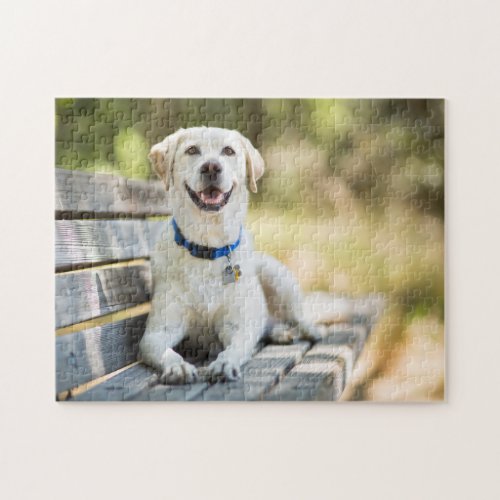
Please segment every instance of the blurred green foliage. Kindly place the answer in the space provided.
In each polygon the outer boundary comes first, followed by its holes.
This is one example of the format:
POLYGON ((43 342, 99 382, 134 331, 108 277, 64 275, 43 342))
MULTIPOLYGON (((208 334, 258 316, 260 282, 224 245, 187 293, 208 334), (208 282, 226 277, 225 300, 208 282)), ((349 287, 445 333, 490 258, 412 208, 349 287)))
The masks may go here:
POLYGON ((354 293, 383 291, 407 307, 409 314, 413 316, 436 310, 442 317, 444 287, 443 268, 444 240, 444 101, 439 99, 56 99, 56 167, 115 173, 131 178, 148 179, 153 177, 147 157, 150 146, 181 127, 205 125, 239 130, 259 148, 266 162, 266 171, 258 194, 253 196, 249 218, 258 246, 285 261, 298 275, 305 288, 354 293))
MULTIPOLYGON (((442 215, 444 194, 444 101, 439 99, 157 99, 56 99, 56 166, 65 168, 118 173, 127 177, 147 179, 152 175, 147 157, 150 146, 181 127, 202 125, 236 129, 244 134, 258 147, 275 142, 287 136, 292 142, 309 141, 319 150, 326 152, 332 175, 341 176, 357 198, 367 199, 372 207, 381 199, 388 196, 399 198, 428 211, 432 210, 442 215)), ((297 203, 296 194, 285 192, 279 203, 297 203)))

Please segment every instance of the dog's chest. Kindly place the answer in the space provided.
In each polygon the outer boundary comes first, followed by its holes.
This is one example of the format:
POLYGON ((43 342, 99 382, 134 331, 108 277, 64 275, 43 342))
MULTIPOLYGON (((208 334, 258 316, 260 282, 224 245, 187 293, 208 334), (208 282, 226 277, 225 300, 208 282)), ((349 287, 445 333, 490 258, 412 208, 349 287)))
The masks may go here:
POLYGON ((213 261, 209 261, 197 259, 192 259, 184 265, 180 266, 179 273, 179 278, 183 283, 183 288, 187 293, 186 297, 189 304, 193 304, 199 311, 200 308, 196 306, 202 304, 206 306, 207 313, 213 313, 221 304, 226 303, 231 296, 238 292, 238 288, 244 287, 246 283, 235 280, 235 271, 234 269, 237 264, 241 270, 241 265, 234 262, 230 262, 224 257, 213 261), (227 270, 231 267, 231 271, 227 270))
POLYGON ((223 257, 214 260, 195 258, 180 249, 173 248, 165 263, 165 279, 172 284, 169 288, 172 293, 185 304, 193 307, 198 311, 203 311, 210 315, 216 311, 223 304, 230 303, 233 297, 241 295, 243 289, 247 286, 246 279, 252 272, 249 267, 249 262, 245 262, 239 251, 232 254, 230 259, 223 257))
POLYGON ((173 234, 167 234, 166 238, 157 246, 152 265, 152 269, 155 285, 166 291, 166 298, 168 302, 173 301, 184 306, 186 314, 197 323, 210 324, 214 316, 221 308, 226 312, 232 308, 240 308, 247 302, 245 297, 250 297, 255 284, 252 279, 255 272, 251 246, 245 236, 238 249, 231 253, 229 258, 222 256, 213 260, 193 257, 186 249, 176 244, 173 240, 173 234))

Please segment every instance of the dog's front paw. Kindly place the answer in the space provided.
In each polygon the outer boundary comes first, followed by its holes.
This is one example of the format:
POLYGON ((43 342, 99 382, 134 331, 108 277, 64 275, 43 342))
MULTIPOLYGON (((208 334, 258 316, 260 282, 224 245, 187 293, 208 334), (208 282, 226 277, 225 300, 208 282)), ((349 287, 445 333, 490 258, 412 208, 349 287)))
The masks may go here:
POLYGON ((313 324, 305 321, 301 321, 298 325, 299 337, 300 339, 309 341, 314 343, 318 342, 322 340, 322 335, 320 330, 313 324))
POLYGON ((272 328, 268 336, 269 341, 273 344, 280 344, 284 345, 291 344, 299 339, 299 333, 296 327, 292 327, 283 323, 277 323, 272 326, 272 328))
POLYGON ((196 382, 198 379, 198 375, 196 367, 191 364, 184 361, 179 361, 171 364, 166 367, 160 377, 160 383, 165 384, 186 384, 196 382))
POLYGON ((309 341, 315 343, 322 339, 321 333, 318 328, 311 323, 302 321, 293 326, 283 323, 278 323, 274 324, 268 336, 269 341, 274 344, 291 344, 303 340, 309 341))
POLYGON ((238 379, 241 375, 241 371, 239 365, 231 361, 224 359, 217 359, 211 363, 208 368, 208 374, 209 378, 212 382, 219 381, 233 381, 238 379))

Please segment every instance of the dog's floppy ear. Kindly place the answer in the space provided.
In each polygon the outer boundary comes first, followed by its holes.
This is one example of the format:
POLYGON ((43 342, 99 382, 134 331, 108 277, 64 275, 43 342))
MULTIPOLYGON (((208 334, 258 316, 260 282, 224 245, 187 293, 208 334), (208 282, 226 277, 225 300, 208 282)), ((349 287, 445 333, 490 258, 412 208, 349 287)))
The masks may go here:
POLYGON ((172 167, 178 141, 184 129, 181 128, 174 133, 168 136, 161 142, 152 147, 148 157, 154 170, 163 181, 167 190, 169 189, 169 185, 172 174, 172 167))
POLYGON ((260 179, 264 172, 264 160, 259 152, 245 136, 241 136, 244 151, 245 151, 246 164, 248 180, 250 189, 253 193, 257 193, 257 188, 256 181, 260 179))

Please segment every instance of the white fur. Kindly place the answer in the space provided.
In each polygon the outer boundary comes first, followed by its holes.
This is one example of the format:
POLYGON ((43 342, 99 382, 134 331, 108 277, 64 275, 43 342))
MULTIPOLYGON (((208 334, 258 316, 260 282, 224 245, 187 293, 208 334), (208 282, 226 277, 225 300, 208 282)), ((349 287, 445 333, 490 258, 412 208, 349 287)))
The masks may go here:
MULTIPOLYGON (((210 376, 232 380, 238 378, 243 364, 253 355, 257 343, 263 335, 268 317, 268 304, 273 313, 282 321, 298 327, 303 336, 315 336, 314 328, 303 320, 301 299, 298 284, 288 270, 276 260, 253 251, 252 237, 243 229, 240 246, 231 254, 232 264, 241 266, 242 275, 238 282, 224 285, 222 281, 223 270, 228 264, 226 257, 210 260, 193 257, 188 251, 175 243, 173 227, 168 223, 164 238, 158 244, 152 257, 152 268, 154 287, 151 312, 140 346, 141 359, 158 370, 164 383, 184 383, 196 380, 197 374, 196 368, 171 349, 189 335, 200 335, 200 331, 211 332, 218 337, 224 348, 208 368, 210 376)), ((178 131, 153 147, 149 156, 153 166, 165 184, 174 217, 186 239, 201 245, 219 247, 231 244, 237 240, 246 216, 248 200, 247 184, 256 192, 256 181, 263 175, 264 163, 258 151, 239 132, 216 128, 197 127, 178 131), (233 188, 229 202, 218 212, 203 211, 193 202, 186 191, 185 184, 195 191, 203 190, 200 168, 206 161, 217 161, 221 166, 221 189, 225 192, 233 188), (185 150, 194 144, 201 150, 199 155, 188 155, 185 150), (236 153, 230 157, 221 153, 227 145, 236 153)), ((208 345, 211 336, 206 332, 208 345)))

